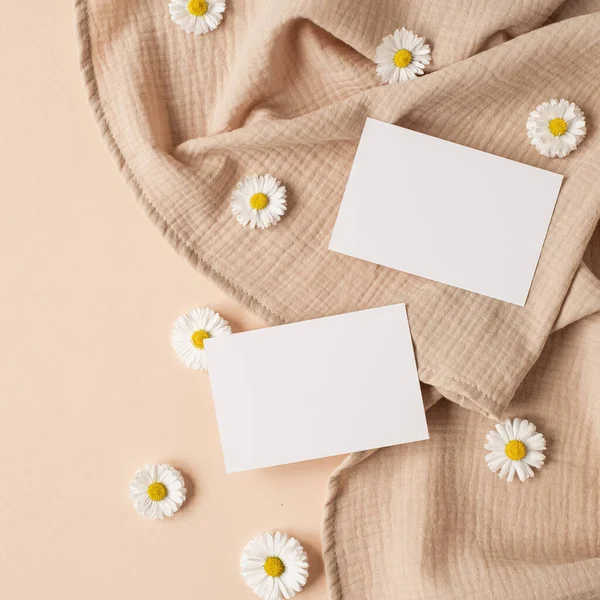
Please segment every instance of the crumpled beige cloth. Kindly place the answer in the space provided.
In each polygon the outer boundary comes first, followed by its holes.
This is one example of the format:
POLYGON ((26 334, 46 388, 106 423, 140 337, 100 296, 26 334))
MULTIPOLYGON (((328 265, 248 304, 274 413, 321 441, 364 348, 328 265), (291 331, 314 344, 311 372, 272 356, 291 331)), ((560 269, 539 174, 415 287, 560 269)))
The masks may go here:
POLYGON ((472 600, 555 600, 600 598, 600 387, 600 312, 553 334, 537 363, 523 382, 506 416, 521 416, 535 423, 547 438, 547 462, 531 481, 507 483, 486 469, 484 444, 486 432, 493 428, 493 422, 443 399, 427 411, 431 441, 382 449, 358 463, 362 455, 353 455, 329 483, 331 496, 325 511, 324 548, 331 600, 461 599, 472 600))
MULTIPOLYGON (((467 578, 477 578, 479 593, 494 597, 531 597, 533 576, 512 579, 516 563, 534 561, 550 574, 535 580, 541 585, 563 570, 580 568, 579 597, 589 597, 587 558, 598 556, 585 515, 597 505, 597 448, 593 444, 592 385, 588 380, 590 343, 570 338, 588 328, 588 320, 564 328, 544 351, 550 333, 599 309, 600 283, 581 259, 599 219, 600 201, 600 16, 598 2, 586 0, 471 0, 328 0, 229 0, 223 22, 216 31, 201 37, 186 34, 170 21, 166 0, 76 0, 76 11, 83 72, 93 110, 107 144, 144 208, 166 238, 193 266, 273 324, 406 301, 426 404, 430 406, 443 395, 473 413, 443 401, 429 412, 433 440, 407 449, 388 449, 358 463, 363 454, 349 457, 357 467, 333 477, 326 511, 336 515, 338 531, 325 520, 326 567, 335 598, 468 598, 467 578), (560 173, 565 179, 526 306, 522 308, 327 251, 327 246, 365 117, 369 116, 560 173), (519 388, 519 398, 509 411, 524 411, 549 437, 552 458, 536 480, 507 488, 484 469, 481 436, 492 424, 484 416, 501 417, 519 388), (577 102, 589 118, 588 136, 579 149, 564 160, 542 158, 528 142, 524 122, 535 105, 556 96, 577 102), (248 174, 271 172, 288 187, 288 211, 278 226, 256 232, 240 226, 230 213, 229 198, 237 182, 248 174), (406 84, 380 86, 372 60, 381 38, 403 25, 428 39, 434 58, 427 75, 406 84), (520 386, 542 353, 542 361, 564 361, 583 382, 563 389, 569 371, 544 375, 538 366, 520 386), (548 520, 565 528, 554 538, 543 536, 548 520), (499 576, 485 583, 489 566, 498 567, 499 576), (343 488, 360 471, 365 483, 343 488), (582 464, 577 439, 586 449, 589 465, 582 464)), ((436 177, 433 167, 424 163, 420 172, 404 172, 398 155, 398 189, 404 178, 436 177)), ((357 365, 360 369, 360 340, 357 336, 357 365)), ((570 597, 551 592, 539 598, 570 597)))

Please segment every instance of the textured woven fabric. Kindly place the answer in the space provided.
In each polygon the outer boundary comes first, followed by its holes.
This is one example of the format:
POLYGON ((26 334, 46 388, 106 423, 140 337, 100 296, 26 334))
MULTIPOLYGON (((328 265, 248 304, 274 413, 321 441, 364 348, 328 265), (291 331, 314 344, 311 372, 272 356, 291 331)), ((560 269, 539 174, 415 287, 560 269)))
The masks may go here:
MULTIPOLYGON (((559 0, 530 0, 509 4, 486 0, 474 2, 431 0, 356 2, 348 0, 230 0, 221 27, 205 36, 187 35, 170 21, 166 0, 79 0, 76 4, 84 74, 99 125, 123 172, 160 231, 198 269, 273 324, 339 313, 402 301, 407 303, 421 381, 437 386, 448 398, 499 416, 540 353, 556 319, 598 217, 599 197, 598 139, 593 122, 586 142, 566 160, 542 158, 528 142, 524 125, 529 112, 540 102, 559 95, 576 102, 591 117, 600 113, 596 82, 600 72, 599 15, 578 16, 541 28, 550 19, 558 19, 559 0), (327 251, 327 245, 366 115, 564 174, 565 179, 526 307, 522 308, 327 251), (280 224, 263 232, 242 228, 230 214, 229 198, 238 180, 254 172, 271 172, 289 188, 289 210, 280 224), (432 72, 406 85, 380 86, 372 59, 382 37, 404 24, 432 43, 432 72)), ((402 158, 398 156, 399 189, 403 178, 435 176, 425 163, 420 173, 402 173, 402 158)))
MULTIPOLYGON (((144 208, 166 238, 193 266, 272 324, 287 322, 406 301, 432 436, 431 442, 351 455, 330 480, 324 530, 325 563, 334 600, 421 598, 600 598, 598 474, 598 378, 600 322, 591 314, 600 309, 600 244, 588 246, 600 215, 600 95, 600 5, 592 0, 522 0, 505 4, 490 0, 381 0, 366 3, 344 0, 229 0, 222 26, 205 36, 187 35, 170 21, 166 0, 76 0, 81 63, 92 106, 104 138, 144 208), (518 307, 327 251, 327 246, 365 117, 369 116, 566 175, 526 306, 518 307), (548 437, 550 461, 533 481, 508 486, 487 471, 483 457, 484 434, 492 425, 484 416, 498 417, 507 411, 533 420, 548 437), (560 96, 578 104, 588 116, 588 136, 579 149, 564 160, 543 158, 528 143, 524 122, 537 103, 560 96), (236 183, 250 173, 272 173, 288 187, 288 212, 277 226, 260 232, 242 228, 230 213, 229 200, 236 183), (404 24, 432 45, 433 62, 426 75, 406 84, 380 86, 372 60, 383 37, 404 24)), ((436 177, 426 163, 419 172, 404 172, 398 156, 398 187, 405 178, 436 177)))
POLYGON ((535 366, 521 386, 506 415, 524 417, 534 422, 547 439, 547 462, 532 480, 507 484, 489 471, 484 459, 485 434, 493 427, 493 422, 443 399, 427 411, 431 441, 379 450, 358 464, 359 454, 349 458, 356 465, 335 475, 330 482, 332 496, 327 508, 324 547, 332 600, 464 599, 469 600, 597 600, 600 596, 600 472, 597 467, 600 451, 600 314, 596 314, 553 334, 535 366))

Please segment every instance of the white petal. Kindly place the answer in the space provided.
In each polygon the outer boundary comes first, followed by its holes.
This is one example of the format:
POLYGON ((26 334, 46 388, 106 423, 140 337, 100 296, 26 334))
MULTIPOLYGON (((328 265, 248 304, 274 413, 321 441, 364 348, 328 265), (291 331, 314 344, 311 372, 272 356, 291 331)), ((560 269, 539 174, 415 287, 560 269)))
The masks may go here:
POLYGON ((394 36, 392 35, 386 35, 388 36, 384 37, 381 45, 379 48, 383 47, 388 50, 394 53, 399 49, 397 45, 395 43, 394 36))
POLYGON ((501 424, 497 424, 496 423, 495 428, 498 434, 504 443, 507 444, 510 440, 510 439, 505 428, 505 424, 503 423, 501 424))
POLYGON ((507 456, 507 460, 502 467, 498 476, 499 476, 500 479, 503 479, 507 474, 510 470, 512 462, 507 456))
POLYGON ((491 431, 486 435, 487 441, 484 448, 493 452, 504 452, 506 444, 500 437, 496 431, 491 431))
POLYGON ((523 466, 520 461, 513 461, 515 470, 518 476, 521 481, 525 481, 528 477, 523 466))
POLYGON ((502 468, 506 462, 510 460, 503 451, 502 453, 492 453, 486 456, 486 461, 488 464, 488 466, 492 472, 496 472, 502 468))
POLYGON ((537 450, 537 451, 546 449, 546 442, 544 436, 539 432, 538 432, 526 440, 526 444, 529 449, 533 450, 537 450))
POLYGON ((393 35, 395 47, 399 49, 403 48, 404 34, 405 30, 403 26, 401 30, 396 29, 393 35))
POLYGON ((523 460, 527 464, 539 469, 543 465, 545 460, 545 456, 543 453, 536 451, 532 451, 527 453, 523 460))
POLYGON ((524 460, 520 462, 522 463, 521 464, 524 469, 526 473, 528 478, 534 477, 534 473, 529 464, 524 460))

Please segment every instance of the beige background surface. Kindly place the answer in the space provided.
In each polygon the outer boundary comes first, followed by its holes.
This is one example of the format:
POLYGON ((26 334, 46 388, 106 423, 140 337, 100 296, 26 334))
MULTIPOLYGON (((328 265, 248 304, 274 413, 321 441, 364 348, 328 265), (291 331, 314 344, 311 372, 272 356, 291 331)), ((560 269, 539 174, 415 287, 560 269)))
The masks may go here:
POLYGON ((255 597, 238 576, 238 557, 246 541, 262 531, 280 529, 298 537, 309 553, 312 571, 302 600, 326 598, 320 551, 320 522, 325 482, 338 458, 225 477, 207 375, 186 369, 172 354, 169 337, 172 323, 180 313, 200 304, 218 309, 238 332, 263 325, 199 276, 166 243, 137 206, 99 137, 80 79, 71 1, 6 4, 0 24, 0 263, 2 282, 0 321, 0 458, 3 478, 0 488, 0 577, 3 596, 12 600, 151 599, 179 598, 248 599, 255 597), (149 522, 134 511, 126 490, 133 472, 147 463, 164 461, 182 469, 190 492, 188 502, 172 520, 149 522))

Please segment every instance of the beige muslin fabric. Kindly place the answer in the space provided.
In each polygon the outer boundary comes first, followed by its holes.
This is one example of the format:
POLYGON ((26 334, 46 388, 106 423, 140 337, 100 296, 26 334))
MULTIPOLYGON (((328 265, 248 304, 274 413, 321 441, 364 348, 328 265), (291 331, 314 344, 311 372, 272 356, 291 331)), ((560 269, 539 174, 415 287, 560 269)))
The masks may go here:
POLYGON ((526 483, 501 481, 488 470, 484 458, 485 435, 494 422, 443 399, 427 412, 431 441, 379 450, 354 467, 335 475, 330 482, 334 493, 327 505, 324 550, 332 600, 460 599, 471 600, 555 600, 600 598, 600 471, 597 466, 600 451, 600 312, 553 334, 536 365, 525 379, 507 413, 508 417, 521 416, 534 422, 547 438, 547 464, 526 483))
MULTIPOLYGON (((599 252, 591 248, 581 262, 600 215, 600 94, 600 7, 596 1, 524 0, 403 0, 229 0, 221 27, 202 37, 186 34, 170 21, 166 0, 76 0, 81 64, 94 113, 110 150, 144 208, 166 238, 193 266, 273 324, 406 301, 432 434, 431 442, 351 456, 330 481, 325 522, 325 562, 334 599, 401 598, 596 598, 598 542, 597 407, 598 322, 591 314, 600 309, 600 285, 592 269, 599 252), (365 118, 369 116, 566 175, 526 306, 518 307, 327 251, 328 242, 365 118), (485 470, 482 436, 507 408, 536 422, 548 437, 552 458, 535 481, 508 487, 485 470), (577 103, 589 118, 588 136, 580 148, 564 160, 543 158, 528 144, 524 121, 539 102, 561 96, 577 103), (271 172, 288 187, 288 211, 279 224, 262 232, 242 228, 231 214, 228 200, 237 182, 248 174, 271 172), (372 60, 383 37, 404 24, 432 44, 433 63, 425 76, 405 84, 380 86, 372 60)), ((398 194, 405 178, 436 177, 434 166, 424 163, 420 172, 404 172, 398 155, 398 194)))
POLYGON ((584 256, 592 268, 582 265, 564 303, 554 329, 539 359, 519 388, 504 417, 521 417, 535 422, 547 439, 546 464, 533 480, 508 484, 486 469, 485 435, 494 423, 472 411, 463 410, 434 392, 425 396, 430 441, 350 455, 331 476, 328 485, 323 531, 324 555, 331 600, 461 599, 468 600, 596 600, 600 598, 600 470, 596 467, 600 457, 600 303, 596 275, 600 275, 600 231, 598 227, 584 256))
MULTIPOLYGON (((531 0, 516 2, 423 0, 363 2, 344 0, 229 0, 223 22, 217 30, 199 38, 185 33, 170 21, 166 0, 78 0, 76 4, 83 72, 96 116, 108 145, 146 210, 168 240, 198 269, 273 324, 406 301, 421 381, 435 386, 449 398, 486 414, 500 415, 540 353, 556 319, 599 215, 598 136, 593 117, 600 112, 596 81, 600 72, 600 14, 577 15, 543 27, 546 22, 562 18, 559 0, 531 0), (327 251, 327 246, 357 144, 366 115, 565 174, 564 184, 525 309, 327 251), (576 102, 591 119, 588 137, 578 150, 563 161, 543 158, 528 143, 524 124, 529 113, 539 102, 559 95, 576 102), (230 213, 229 198, 238 180, 253 172, 274 174, 288 187, 289 209, 281 223, 263 232, 242 228, 230 213), (405 85, 380 86, 372 59, 381 38, 403 24, 426 37, 434 49, 431 73, 405 85)), ((425 162, 420 173, 404 173, 398 156, 398 189, 405 177, 430 177, 436 174, 425 162)))

